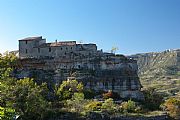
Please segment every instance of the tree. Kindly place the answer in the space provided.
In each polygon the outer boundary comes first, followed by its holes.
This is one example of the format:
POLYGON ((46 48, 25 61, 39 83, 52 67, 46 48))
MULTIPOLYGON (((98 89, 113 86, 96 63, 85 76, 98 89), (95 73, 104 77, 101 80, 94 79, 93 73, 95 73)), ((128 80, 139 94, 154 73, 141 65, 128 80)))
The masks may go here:
POLYGON ((112 47, 111 49, 111 53, 114 53, 118 50, 120 49, 117 47, 112 47))
POLYGON ((8 97, 10 102, 9 102, 15 109, 17 113, 18 114, 20 115, 22 119, 43 119, 44 116, 48 107, 48 103, 44 98, 42 94, 43 91, 47 88, 45 83, 39 86, 31 79, 27 78, 24 79, 18 80, 14 86, 11 86, 11 87, 8 92, 8 97))
POLYGON ((3 75, 7 72, 12 70, 12 68, 14 68, 17 64, 17 56, 16 58, 15 54, 10 53, 6 52, 4 55, 0 54, 0 78, 4 77, 1 75, 3 75))
POLYGON ((15 116, 15 110, 13 108, 7 107, 4 108, 0 106, 0 120, 2 119, 3 120, 3 119, 6 120, 12 120, 15 116))
POLYGON ((64 100, 71 99, 74 94, 74 93, 79 92, 83 92, 83 84, 82 83, 78 83, 78 81, 76 80, 66 80, 68 81, 63 81, 61 85, 57 88, 56 94, 60 97, 61 100, 64 100))
POLYGON ((13 54, 6 52, 4 55, 0 54, 0 119, 11 120, 15 115, 15 110, 12 105, 11 107, 8 103, 9 101, 8 95, 8 91, 11 85, 12 86, 13 86, 17 80, 15 78, 11 77, 10 77, 12 73, 13 69, 15 66, 17 61, 17 57, 13 54))
POLYGON ((15 115, 18 115, 20 119, 27 120, 32 119, 36 119, 36 120, 40 119, 44 119, 50 116, 51 118, 55 113, 54 114, 54 109, 52 106, 55 104, 52 104, 45 99, 49 97, 48 96, 49 90, 47 89, 47 85, 43 83, 40 84, 42 85, 38 85, 33 79, 27 78, 19 80, 18 80, 12 76, 18 64, 18 60, 16 56, 14 54, 8 53, 3 54, 5 55, 0 54, 0 119, 2 119, 9 120, 14 119, 15 115))
POLYGON ((84 101, 85 103, 84 98, 84 94, 82 93, 76 93, 78 92, 74 93, 74 94, 71 99, 67 100, 66 103, 67 106, 69 111, 71 112, 75 112, 79 113, 83 111, 84 109, 84 101))

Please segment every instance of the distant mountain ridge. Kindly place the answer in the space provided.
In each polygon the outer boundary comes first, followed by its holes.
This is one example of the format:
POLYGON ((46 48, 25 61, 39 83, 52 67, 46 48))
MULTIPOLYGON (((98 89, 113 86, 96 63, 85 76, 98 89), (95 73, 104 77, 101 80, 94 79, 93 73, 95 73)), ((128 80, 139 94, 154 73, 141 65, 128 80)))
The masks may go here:
POLYGON ((157 90, 164 91, 169 94, 171 95, 176 94, 180 95, 180 49, 176 49, 174 50, 166 50, 162 52, 154 52, 137 54, 129 56, 131 58, 137 60, 138 67, 138 73, 142 84, 145 88, 148 87, 155 87, 157 90))
POLYGON ((180 49, 175 49, 177 50, 168 50, 161 52, 154 52, 146 53, 131 55, 130 57, 136 60, 137 60, 138 65, 139 69, 139 75, 148 74, 156 74, 161 73, 167 75, 167 74, 172 75, 173 73, 173 75, 180 71, 180 49))

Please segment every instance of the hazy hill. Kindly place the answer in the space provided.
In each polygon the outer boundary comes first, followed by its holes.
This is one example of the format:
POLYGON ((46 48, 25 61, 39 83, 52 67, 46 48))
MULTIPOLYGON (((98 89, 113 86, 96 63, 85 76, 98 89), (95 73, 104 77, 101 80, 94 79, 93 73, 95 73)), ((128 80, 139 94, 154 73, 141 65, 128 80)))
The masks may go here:
POLYGON ((174 95, 179 96, 180 94, 180 49, 176 49, 178 50, 168 50, 161 52, 155 52, 138 54, 129 56, 130 57, 137 60, 137 61, 139 68, 139 76, 141 80, 142 85, 146 88, 147 87, 155 87, 157 91, 165 93, 167 93, 167 95, 174 95))

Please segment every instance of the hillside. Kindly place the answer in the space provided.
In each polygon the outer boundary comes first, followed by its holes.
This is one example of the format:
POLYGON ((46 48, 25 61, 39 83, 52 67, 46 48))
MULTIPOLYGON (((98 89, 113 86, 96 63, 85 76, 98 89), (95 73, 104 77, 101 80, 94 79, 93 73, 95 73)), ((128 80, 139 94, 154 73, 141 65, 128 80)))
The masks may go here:
POLYGON ((154 87, 158 92, 162 92, 167 94, 169 96, 180 96, 180 49, 176 49, 178 50, 168 50, 161 52, 155 52, 138 54, 129 56, 137 61, 139 68, 138 72, 141 82, 144 87, 145 88, 150 87, 154 87))

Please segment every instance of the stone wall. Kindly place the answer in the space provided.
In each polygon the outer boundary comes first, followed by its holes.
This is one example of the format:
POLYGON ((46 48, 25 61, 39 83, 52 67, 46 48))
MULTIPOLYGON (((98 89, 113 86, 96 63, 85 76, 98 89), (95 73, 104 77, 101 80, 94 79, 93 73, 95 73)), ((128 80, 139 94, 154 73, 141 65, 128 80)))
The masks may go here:
POLYGON ((19 57, 22 58, 30 58, 34 57, 38 58, 51 57, 61 57, 72 56, 72 52, 73 53, 77 55, 81 55, 85 56, 95 54, 97 53, 97 48, 96 44, 76 44, 76 41, 65 41, 57 42, 57 41, 50 43, 46 43, 46 39, 42 39, 42 37, 28 37, 30 38, 26 38, 19 40, 19 57))
POLYGON ((36 56, 36 52, 37 54, 38 52, 39 51, 33 48, 41 45, 45 43, 46 43, 46 39, 42 39, 42 37, 29 37, 31 38, 27 38, 20 40, 19 41, 19 56, 22 58, 32 57, 36 56))

